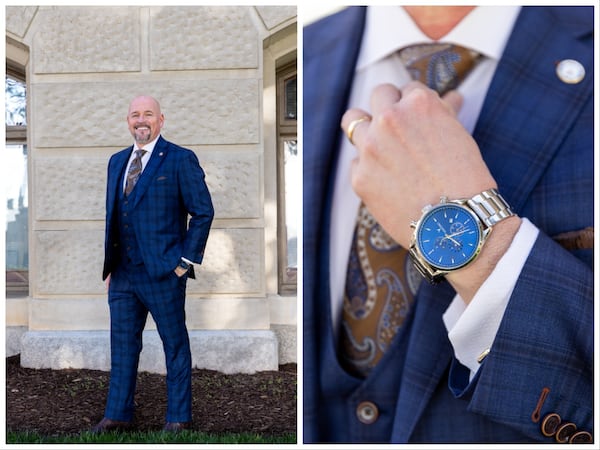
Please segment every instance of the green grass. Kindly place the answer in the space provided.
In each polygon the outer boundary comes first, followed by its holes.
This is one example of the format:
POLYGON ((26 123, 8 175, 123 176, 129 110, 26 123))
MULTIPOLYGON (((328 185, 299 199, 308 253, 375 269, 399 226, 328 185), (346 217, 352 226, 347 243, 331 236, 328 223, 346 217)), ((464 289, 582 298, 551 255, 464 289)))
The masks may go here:
POLYGON ((296 444, 296 434, 289 434, 281 436, 265 436, 250 433, 232 434, 213 434, 187 430, 180 433, 150 432, 106 433, 97 435, 87 432, 77 435, 45 437, 33 432, 7 432, 6 443, 11 444, 129 444, 133 443, 146 444, 167 444, 171 443, 182 444, 296 444))

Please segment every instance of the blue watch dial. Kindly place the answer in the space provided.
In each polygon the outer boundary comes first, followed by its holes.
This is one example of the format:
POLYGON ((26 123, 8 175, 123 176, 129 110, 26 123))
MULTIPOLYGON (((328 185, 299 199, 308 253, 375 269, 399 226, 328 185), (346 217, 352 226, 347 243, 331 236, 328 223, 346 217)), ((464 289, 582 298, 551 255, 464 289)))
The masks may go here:
POLYGON ((434 207, 425 214, 417 231, 416 242, 418 248, 424 259, 434 267, 444 270, 452 270, 462 267, 474 258, 479 251, 482 237, 482 230, 479 223, 474 214, 465 208, 451 203, 444 203, 434 207))

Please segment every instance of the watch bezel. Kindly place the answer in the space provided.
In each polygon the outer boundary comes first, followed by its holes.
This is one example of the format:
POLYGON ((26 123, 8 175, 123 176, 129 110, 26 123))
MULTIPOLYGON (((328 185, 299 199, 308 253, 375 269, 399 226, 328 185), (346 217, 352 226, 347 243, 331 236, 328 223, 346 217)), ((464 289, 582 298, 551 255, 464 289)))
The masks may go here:
POLYGON ((486 226, 473 210, 466 205, 468 199, 463 199, 448 201, 443 198, 440 203, 424 208, 422 216, 414 225, 414 230, 409 249, 409 253, 416 267, 423 276, 433 282, 437 281, 449 273, 463 268, 475 260, 480 253, 487 238, 492 229, 486 226), (428 259, 424 254, 420 246, 418 237, 426 220, 439 209, 450 205, 460 208, 471 217, 478 227, 479 233, 479 238, 476 248, 471 257, 454 267, 441 267, 428 259))

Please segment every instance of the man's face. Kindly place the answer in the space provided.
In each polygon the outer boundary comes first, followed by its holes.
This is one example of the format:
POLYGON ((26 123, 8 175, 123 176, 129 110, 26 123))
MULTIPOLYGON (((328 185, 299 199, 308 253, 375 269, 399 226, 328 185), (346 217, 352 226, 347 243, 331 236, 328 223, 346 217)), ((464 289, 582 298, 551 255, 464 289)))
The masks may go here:
POLYGON ((130 105, 127 120, 129 130, 138 145, 142 146, 154 140, 159 134, 164 122, 164 117, 160 111, 160 107, 155 99, 143 96, 135 98, 130 105))

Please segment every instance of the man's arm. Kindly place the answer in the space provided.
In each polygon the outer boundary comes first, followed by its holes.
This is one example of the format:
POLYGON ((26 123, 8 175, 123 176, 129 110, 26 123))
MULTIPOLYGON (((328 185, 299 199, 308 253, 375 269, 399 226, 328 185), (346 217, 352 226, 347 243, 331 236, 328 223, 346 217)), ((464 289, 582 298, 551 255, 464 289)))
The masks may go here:
MULTIPOLYGON (((456 118, 455 110, 461 103, 455 94, 445 100, 419 82, 411 82, 401 90, 389 85, 382 85, 374 90, 371 101, 372 121, 359 124, 353 132, 353 139, 359 153, 352 166, 352 186, 384 229, 405 248, 409 248, 412 231, 409 225, 420 217, 422 208, 426 205, 438 203, 441 195, 453 199, 470 198, 479 193, 497 186, 482 157, 477 144, 456 118)), ((520 225, 520 218, 513 216, 500 222, 494 228, 476 260, 464 268, 451 273, 446 277, 461 297, 468 303, 508 248, 520 225)), ((347 131, 351 122, 369 113, 355 109, 347 111, 342 121, 342 127, 347 131)))
MULTIPOLYGON (((454 362, 450 377, 451 389, 456 396, 469 401, 469 410, 518 429, 533 439, 542 439, 539 420, 535 422, 532 417, 544 388, 551 390, 539 413, 542 417, 555 411, 564 421, 574 423, 579 431, 592 432, 593 407, 593 274, 591 269, 542 232, 538 237, 520 274, 503 316, 494 342, 475 379, 469 383, 468 370, 454 362)), ((390 86, 381 87, 373 94, 371 122, 362 122, 354 131, 353 140, 359 152, 352 168, 352 186, 381 225, 403 246, 409 246, 411 232, 409 222, 418 218, 424 205, 437 203, 442 195, 452 198, 466 198, 497 185, 481 156, 477 145, 456 120, 450 107, 432 92, 418 85, 412 84, 400 91, 390 86)), ((487 278, 510 245, 520 222, 517 217, 497 223, 478 258, 470 265, 445 277, 467 303, 487 278)), ((346 132, 349 123, 368 113, 358 110, 348 110, 341 124, 346 132)))
POLYGON ((190 216, 188 227, 184 243, 182 257, 194 263, 201 264, 210 229, 214 215, 214 210, 210 193, 206 184, 204 172, 200 165, 197 157, 192 151, 186 152, 186 154, 180 166, 180 177, 179 175, 181 197, 185 208, 190 216))

